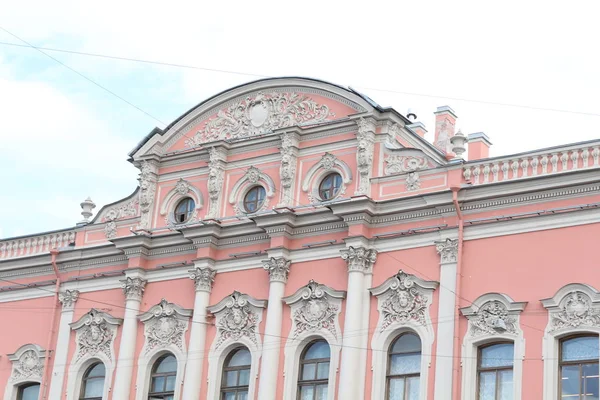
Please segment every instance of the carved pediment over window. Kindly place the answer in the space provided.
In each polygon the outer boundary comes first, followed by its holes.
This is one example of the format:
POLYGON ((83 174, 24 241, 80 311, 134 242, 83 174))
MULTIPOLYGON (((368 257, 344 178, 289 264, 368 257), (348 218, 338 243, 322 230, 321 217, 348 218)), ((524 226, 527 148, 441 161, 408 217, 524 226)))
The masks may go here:
POLYGON ((8 357, 12 364, 12 371, 10 379, 11 383, 16 384, 28 381, 41 381, 44 367, 44 360, 46 356, 46 352, 40 346, 33 344, 29 344, 22 346, 13 354, 9 354, 8 357))
POLYGON ((190 317, 193 315, 193 311, 186 309, 162 299, 160 303, 152 307, 145 313, 139 315, 140 321, 144 323, 144 332, 146 340, 144 346, 143 354, 146 354, 157 348, 165 348, 174 345, 183 352, 185 352, 185 333, 188 329, 190 317))
POLYGON ((173 212, 178 202, 184 198, 189 197, 193 199, 195 204, 195 207, 191 215, 185 223, 185 224, 189 224, 198 222, 198 213, 202 208, 204 204, 204 200, 201 191, 190 182, 181 178, 176 182, 175 186, 170 190, 162 201, 162 204, 160 210, 160 214, 165 218, 165 222, 170 226, 181 225, 175 220, 173 212))
POLYGON ((189 148, 195 147, 203 143, 219 140, 238 139, 269 133, 276 129, 305 124, 321 122, 336 115, 330 111, 327 105, 318 103, 308 96, 294 92, 271 92, 265 93, 259 92, 233 103, 226 108, 218 111, 217 115, 207 120, 202 127, 192 138, 185 141, 185 146, 189 148))
POLYGON ((439 282, 431 281, 426 281, 400 270, 397 274, 389 278, 382 284, 374 288, 370 289, 371 293, 378 298, 379 321, 376 330, 382 332, 391 327, 404 326, 420 326, 429 330, 431 326, 429 311, 429 307, 431 303, 433 291, 437 288, 439 282))
POLYGON ((218 349, 224 342, 231 341, 237 341, 244 337, 248 339, 253 343, 258 346, 260 342, 258 327, 262 319, 262 312, 266 305, 266 300, 258 300, 246 294, 235 291, 215 305, 207 307, 207 310, 213 313, 216 318, 217 335, 214 345, 214 349, 218 349))
POLYGON ((264 200, 260 208, 256 212, 264 210, 268 208, 268 200, 273 197, 276 191, 275 184, 272 178, 267 174, 252 165, 246 171, 243 177, 237 181, 231 190, 229 197, 230 204, 232 204, 236 214, 245 214, 244 200, 244 196, 247 191, 256 185, 260 185, 264 187, 267 196, 264 200))
POLYGON ((515 302, 508 296, 504 294, 494 293, 489 293, 478 297, 470 306, 461 309, 462 314, 468 319, 469 323, 468 335, 475 337, 505 335, 518 335, 520 331, 519 322, 519 315, 524 309, 527 303, 525 302, 515 302))
POLYGON ((581 328, 600 328, 600 294, 597 290, 590 286, 585 284, 574 284, 567 285, 560 289, 552 298, 542 300, 542 303, 548 311, 550 315, 547 331, 549 332, 581 328))
POLYGON ((92 308, 88 313, 84 314, 79 320, 71 324, 71 328, 76 331, 76 343, 77 347, 74 357, 75 364, 82 358, 96 356, 101 353, 107 357, 111 362, 114 358, 114 341, 117 327, 123 322, 123 320, 92 308))
POLYGON ((339 291, 318 283, 311 279, 308 284, 297 291, 293 295, 283 298, 283 301, 291 307, 292 315, 292 340, 305 333, 316 333, 324 330, 328 332, 337 340, 341 340, 341 331, 339 325, 338 317, 341 310, 341 303, 346 294, 344 291, 339 291))

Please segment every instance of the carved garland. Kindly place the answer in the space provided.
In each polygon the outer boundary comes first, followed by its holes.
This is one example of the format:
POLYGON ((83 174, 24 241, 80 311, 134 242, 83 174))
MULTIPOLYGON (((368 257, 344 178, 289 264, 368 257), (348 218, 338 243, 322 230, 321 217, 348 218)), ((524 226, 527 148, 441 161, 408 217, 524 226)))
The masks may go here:
POLYGON ((8 355, 9 360, 13 363, 10 381, 14 383, 26 381, 41 381, 44 367, 45 351, 38 345, 29 344, 21 347, 13 354, 8 355))
POLYGON ((495 335, 499 333, 503 333, 516 335, 518 326, 517 317, 509 314, 506 306, 499 301, 490 301, 481 306, 474 316, 469 318, 470 324, 470 332, 471 336, 476 337, 484 335, 495 335))
POLYGON ((593 327, 600 327, 600 309, 592 307, 592 302, 589 296, 585 293, 581 291, 574 291, 565 296, 561 304, 559 311, 551 315, 551 323, 550 332, 564 328, 593 327))
POLYGON ((174 304, 168 302, 163 298, 160 303, 154 306, 148 311, 140 315, 140 319, 145 325, 145 332, 146 340, 144 353, 147 354, 157 348, 163 348, 174 345, 183 352, 185 351, 184 346, 184 336, 188 326, 188 320, 192 315, 192 310, 186 310, 174 304))
POLYGON ((112 360, 112 347, 117 326, 123 321, 92 308, 90 311, 80 318, 80 320, 70 325, 76 332, 76 338, 77 348, 75 356, 75 363, 86 356, 94 356, 98 354, 103 354, 110 360, 112 360))

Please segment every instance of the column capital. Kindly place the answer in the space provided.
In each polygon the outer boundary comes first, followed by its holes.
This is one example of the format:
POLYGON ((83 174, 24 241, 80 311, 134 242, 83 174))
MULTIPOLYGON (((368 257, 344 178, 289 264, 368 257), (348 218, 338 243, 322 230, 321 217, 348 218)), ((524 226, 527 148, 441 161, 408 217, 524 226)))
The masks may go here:
POLYGON ((126 300, 134 300, 141 301, 146 286, 147 280, 137 277, 134 278, 128 277, 124 280, 121 280, 121 286, 124 292, 126 300))
POLYGON ((58 293, 58 298, 63 307, 63 311, 72 311, 77 300, 78 300, 80 292, 77 290, 66 290, 58 293))
POLYGON ((216 271, 209 267, 196 267, 195 269, 189 270, 189 276, 194 282, 196 291, 202 291, 210 293, 215 279, 216 271))
POLYGON ((371 249, 364 247, 356 247, 350 246, 346 249, 341 250, 341 257, 347 262, 348 268, 348 272, 370 272, 377 258, 377 252, 375 249, 371 249))
POLYGON ((291 264, 291 261, 283 257, 271 257, 269 260, 263 261, 263 267, 269 274, 271 282, 281 282, 285 284, 287 281, 290 268, 291 264))
POLYGON ((448 238, 441 241, 435 241, 436 250, 440 256, 440 264, 457 263, 458 245, 458 239, 452 239, 448 238))

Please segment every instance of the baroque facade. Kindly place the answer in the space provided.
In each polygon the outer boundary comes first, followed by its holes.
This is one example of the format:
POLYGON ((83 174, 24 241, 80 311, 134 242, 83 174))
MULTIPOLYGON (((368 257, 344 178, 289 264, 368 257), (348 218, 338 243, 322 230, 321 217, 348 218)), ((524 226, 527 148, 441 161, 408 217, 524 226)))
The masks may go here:
POLYGON ((385 400, 548 400, 598 397, 600 314, 600 269, 594 252, 600 233, 600 139, 505 156, 489 157, 490 140, 484 133, 462 134, 454 111, 446 106, 436 109, 434 139, 427 142, 425 124, 377 104, 354 90, 306 78, 275 78, 252 82, 220 93, 199 104, 163 130, 156 128, 128 155, 140 172, 138 188, 128 197, 93 211, 96 206, 90 198, 81 203, 84 220, 71 229, 0 240, 0 315, 6 326, 0 342, 0 388, 6 400, 48 399, 304 400, 308 399, 385 400))

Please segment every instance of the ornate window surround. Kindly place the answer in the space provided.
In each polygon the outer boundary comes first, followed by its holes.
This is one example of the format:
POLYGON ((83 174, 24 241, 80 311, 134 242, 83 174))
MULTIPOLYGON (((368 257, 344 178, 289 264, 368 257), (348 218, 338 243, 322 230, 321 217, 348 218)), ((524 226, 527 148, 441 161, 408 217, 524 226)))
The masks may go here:
POLYGON ((337 196, 333 199, 326 200, 326 202, 330 202, 342 196, 346 193, 346 187, 352 180, 352 172, 350 168, 346 163, 327 151, 318 162, 311 166, 302 182, 302 189, 304 192, 308 192, 308 196, 311 203, 318 203, 325 202, 321 200, 319 193, 319 186, 322 179, 327 175, 334 172, 339 173, 342 178, 342 186, 337 196))
POLYGON ((460 309, 461 313, 467 318, 468 322, 467 332, 463 340, 462 351, 462 400, 477 400, 477 373, 478 349, 485 345, 500 342, 511 342, 514 346, 513 387, 513 400, 521 400, 523 361, 525 354, 525 339, 519 323, 521 313, 528 302, 516 302, 507 295, 500 293, 488 293, 480 296, 468 307, 460 309), (490 316, 496 320, 501 319, 507 329, 503 332, 494 330, 490 316))
POLYGON ((167 194, 163 200, 160 210, 160 214, 165 218, 166 223, 170 226, 179 225, 183 225, 196 222, 198 221, 198 213, 203 208, 204 202, 201 191, 188 181, 180 178, 172 189, 167 194), (195 208, 194 212, 189 220, 182 224, 179 224, 175 221, 173 213, 175 208, 179 201, 187 197, 189 197, 193 199, 195 203, 195 208))
POLYGON ((339 323, 339 315, 341 311, 341 304, 346 295, 345 291, 336 290, 311 280, 307 285, 302 287, 293 294, 282 299, 291 309, 292 327, 284 348, 284 389, 283 400, 295 400, 297 396, 297 386, 299 371, 300 357, 307 345, 317 339, 325 339, 330 347, 330 365, 328 381, 328 400, 334 400, 336 393, 336 380, 339 367, 342 338, 342 333, 339 323), (308 320, 309 324, 298 325, 298 322, 308 321, 303 315, 303 311, 310 311, 311 301, 320 303, 328 307, 324 311, 321 307, 323 319, 308 320))
POLYGON ((101 312, 95 309, 91 309, 88 313, 84 314, 78 321, 70 324, 72 329, 76 332, 76 349, 68 372, 67 391, 67 399, 74 399, 78 398, 81 388, 83 376, 87 370, 93 363, 100 362, 104 364, 106 373, 105 377, 103 393, 103 398, 107 398, 111 388, 116 362, 114 347, 114 343, 116 336, 117 326, 122 324, 122 319, 113 317, 107 313, 101 312), (92 325, 105 327, 110 336, 107 350, 108 354, 105 351, 85 349, 82 344, 84 339, 82 336, 86 334, 92 325))
POLYGON ((577 283, 571 283, 559 289, 553 297, 541 300, 542 304, 548 311, 548 323, 544 332, 542 357, 543 355, 544 362, 543 400, 555 400, 558 395, 558 370, 560 339, 576 334, 594 334, 600 336, 600 293, 590 285, 577 283), (572 301, 577 301, 583 308, 571 305, 572 301))
POLYGON ((265 210, 268 206, 268 199, 273 197, 276 191, 274 181, 270 176, 251 165, 246 171, 243 177, 236 182, 231 190, 229 198, 229 203, 232 204, 237 215, 246 214, 244 204, 244 199, 248 191, 255 186, 261 186, 265 189, 266 197, 261 208, 252 214, 265 210))
POLYGON ((144 325, 144 331, 145 341, 138 359, 138 370, 136 384, 136 400, 145 400, 148 396, 153 366, 159 358, 166 354, 171 354, 177 359, 177 371, 174 398, 180 399, 187 358, 187 352, 185 342, 185 336, 189 326, 189 320, 193 314, 193 310, 186 309, 162 299, 160 303, 156 304, 147 311, 137 316, 144 325))
POLYGON ((34 344, 27 344, 18 348, 13 354, 9 354, 8 358, 12 363, 11 375, 6 385, 5 393, 3 398, 7 400, 17 400, 18 390, 21 385, 28 383, 41 383, 43 370, 44 360, 46 356, 46 351, 38 345, 34 344), (19 376, 20 372, 18 366, 22 361, 27 361, 23 357, 31 358, 29 357, 33 356, 33 360, 37 361, 37 365, 26 365, 26 367, 30 369, 29 373, 19 376))
POLYGON ((267 300, 258 300, 246 294, 235 291, 215 305, 207 307, 207 310, 215 315, 217 331, 208 354, 208 376, 215 378, 208 381, 207 399, 220 399, 220 392, 223 366, 227 355, 236 348, 244 345, 251 353, 251 362, 248 398, 253 399, 255 395, 259 370, 259 363, 262 351, 262 344, 258 329, 262 320, 263 309, 266 308, 267 300), (222 327, 228 327, 229 318, 233 314, 232 310, 245 309, 252 318, 253 325, 244 324, 239 330, 246 328, 247 334, 243 334, 231 336, 231 331, 225 331, 222 327))
MULTIPOLYGON (((397 274, 389 278, 379 286, 369 289, 372 294, 377 297, 378 303, 377 307, 379 314, 378 322, 371 341, 372 355, 372 391, 371 398, 376 399, 384 399, 386 394, 386 376, 388 357, 388 351, 393 341, 402 333, 409 332, 417 334, 421 340, 422 348, 419 398, 427 399, 428 376, 433 348, 434 336, 429 309, 432 303, 433 291, 438 287, 439 283, 435 281, 426 281, 414 275, 408 274, 401 270, 397 274), (395 309, 408 308, 404 316, 393 315, 386 310, 388 301, 395 297, 397 293, 405 292, 412 296, 415 291, 417 295, 421 297, 421 307, 416 307, 414 299, 410 300, 405 308, 401 304, 395 309)), ((404 300, 398 297, 398 301, 404 300)))

